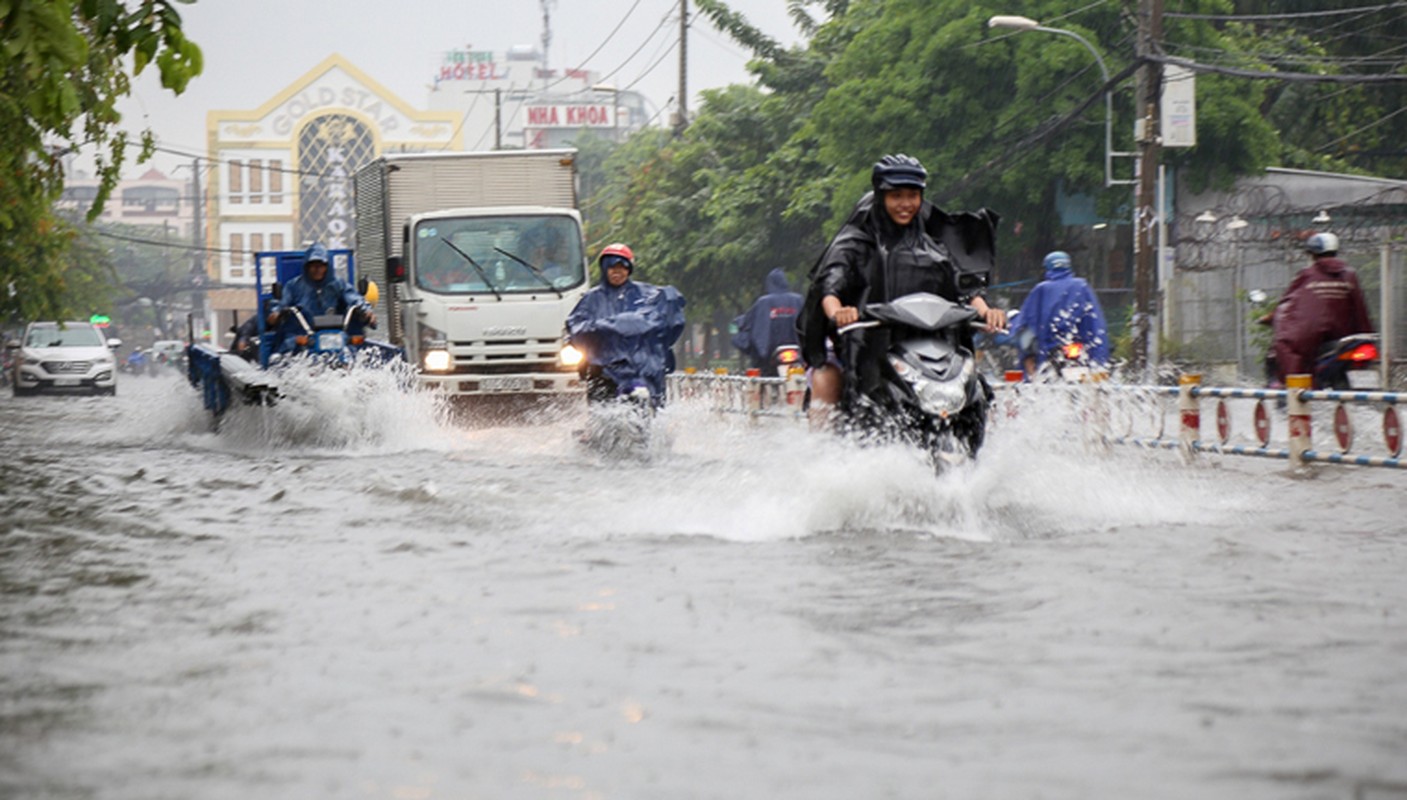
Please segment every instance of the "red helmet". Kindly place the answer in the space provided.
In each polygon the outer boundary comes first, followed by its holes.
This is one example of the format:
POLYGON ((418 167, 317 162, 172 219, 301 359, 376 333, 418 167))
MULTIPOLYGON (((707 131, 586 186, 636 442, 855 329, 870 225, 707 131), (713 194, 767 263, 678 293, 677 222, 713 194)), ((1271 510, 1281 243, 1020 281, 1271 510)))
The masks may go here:
POLYGON ((613 262, 618 259, 624 261, 627 268, 633 271, 633 253, 629 247, 622 243, 613 243, 604 247, 598 258, 598 262, 604 267, 610 266, 608 259, 613 262))

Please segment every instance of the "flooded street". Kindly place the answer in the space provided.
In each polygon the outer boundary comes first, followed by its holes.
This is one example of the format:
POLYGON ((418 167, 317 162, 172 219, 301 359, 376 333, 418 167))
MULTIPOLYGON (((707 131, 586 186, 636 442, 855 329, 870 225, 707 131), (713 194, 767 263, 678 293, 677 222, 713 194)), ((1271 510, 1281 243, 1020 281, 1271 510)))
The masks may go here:
POLYGON ((901 449, 862 449, 785 424, 755 427, 679 402, 665 412, 670 450, 650 463, 606 462, 576 444, 573 417, 545 416, 502 427, 455 424, 429 398, 375 386, 335 387, 312 403, 240 412, 213 434, 195 392, 174 374, 159 379, 123 377, 116 398, 0 398, 0 797, 18 800, 229 800, 539 798, 1407 798, 1407 473, 1335 466, 1293 475, 1285 463, 1207 456, 1188 466, 1169 452, 1088 453, 1041 413, 1003 421, 976 465, 938 477, 901 449))

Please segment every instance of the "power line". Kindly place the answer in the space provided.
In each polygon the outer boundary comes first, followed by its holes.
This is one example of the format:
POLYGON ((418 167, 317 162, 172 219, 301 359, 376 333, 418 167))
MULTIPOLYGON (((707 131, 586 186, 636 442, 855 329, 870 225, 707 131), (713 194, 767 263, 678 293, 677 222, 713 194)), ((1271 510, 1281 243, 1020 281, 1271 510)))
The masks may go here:
POLYGON ((1175 12, 1164 12, 1164 17, 1195 20, 1240 22, 1245 21, 1275 21, 1364 13, 1407 7, 1407 3, 1396 2, 1374 6, 1317 11, 1273 14, 1227 15, 1200 14, 1175 12))
POLYGON ((1396 83, 1407 82, 1407 74, 1322 74, 1256 70, 1199 63, 1188 59, 1158 54, 1151 54, 1146 57, 1149 61, 1180 66, 1195 72, 1208 72, 1262 80, 1280 80, 1292 82, 1317 82, 1363 84, 1396 83))

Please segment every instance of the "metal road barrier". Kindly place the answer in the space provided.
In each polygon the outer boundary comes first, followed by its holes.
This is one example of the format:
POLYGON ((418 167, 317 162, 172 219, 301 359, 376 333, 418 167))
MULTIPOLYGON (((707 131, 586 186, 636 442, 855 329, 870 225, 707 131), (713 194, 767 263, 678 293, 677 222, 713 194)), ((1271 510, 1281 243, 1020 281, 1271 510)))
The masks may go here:
MULTIPOLYGON (((1021 384, 1019 371, 1007 374, 1007 383, 995 385, 999 396, 992 408, 992 422, 1019 414, 1022 398, 1064 392, 1078 405, 1081 433, 1087 443, 1177 450, 1189 459, 1200 453, 1282 459, 1298 466, 1316 462, 1407 469, 1407 460, 1402 459, 1403 433, 1397 405, 1407 401, 1407 394, 1397 392, 1312 390, 1310 375, 1289 376, 1285 390, 1201 386, 1201 375, 1183 375, 1178 386, 1119 385, 1098 374, 1081 384, 1021 384), (1232 400, 1253 401, 1249 428, 1253 443, 1231 443, 1234 434, 1232 400), (1359 441, 1358 429, 1364 419, 1380 419, 1380 442, 1370 435, 1359 441), (1323 411, 1328 413, 1327 430, 1333 441, 1316 447, 1314 413, 1320 412, 1321 432, 1325 430, 1323 411), (1210 402, 1210 428, 1203 435, 1203 398, 1210 402), (1168 420, 1176 409, 1176 436, 1168 436, 1168 420), (1355 442, 1374 452, 1354 452, 1355 442)), ((673 397, 706 401, 717 414, 749 417, 803 420, 804 374, 796 369, 787 378, 746 375, 684 373, 669 376, 673 397)))
POLYGON ((753 369, 746 375, 731 375, 721 370, 712 374, 689 372, 671 374, 668 378, 670 396, 683 400, 706 400, 713 411, 722 415, 737 415, 752 418, 780 418, 804 420, 803 400, 806 388, 804 372, 794 368, 787 377, 762 377, 753 369))

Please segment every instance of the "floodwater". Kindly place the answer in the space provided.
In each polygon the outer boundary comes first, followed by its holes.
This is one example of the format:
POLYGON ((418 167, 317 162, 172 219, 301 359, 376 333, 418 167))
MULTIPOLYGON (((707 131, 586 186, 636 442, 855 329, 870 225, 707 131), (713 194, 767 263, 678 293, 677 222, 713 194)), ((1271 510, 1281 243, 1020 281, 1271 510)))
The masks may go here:
POLYGON ((680 402, 664 412, 669 447, 648 462, 603 460, 575 442, 575 417, 543 415, 500 425, 455 421, 430 399, 371 382, 320 387, 301 402, 236 413, 214 434, 192 389, 176 376, 123 379, 116 398, 0 398, 0 797, 21 800, 226 800, 546 798, 1407 798, 1407 474, 1334 465, 1293 473, 1285 463, 1214 455, 1186 464, 1175 452, 1086 449, 1061 409, 1032 406, 994 429, 978 463, 939 477, 901 448, 860 449, 786 422, 754 426, 680 402))

